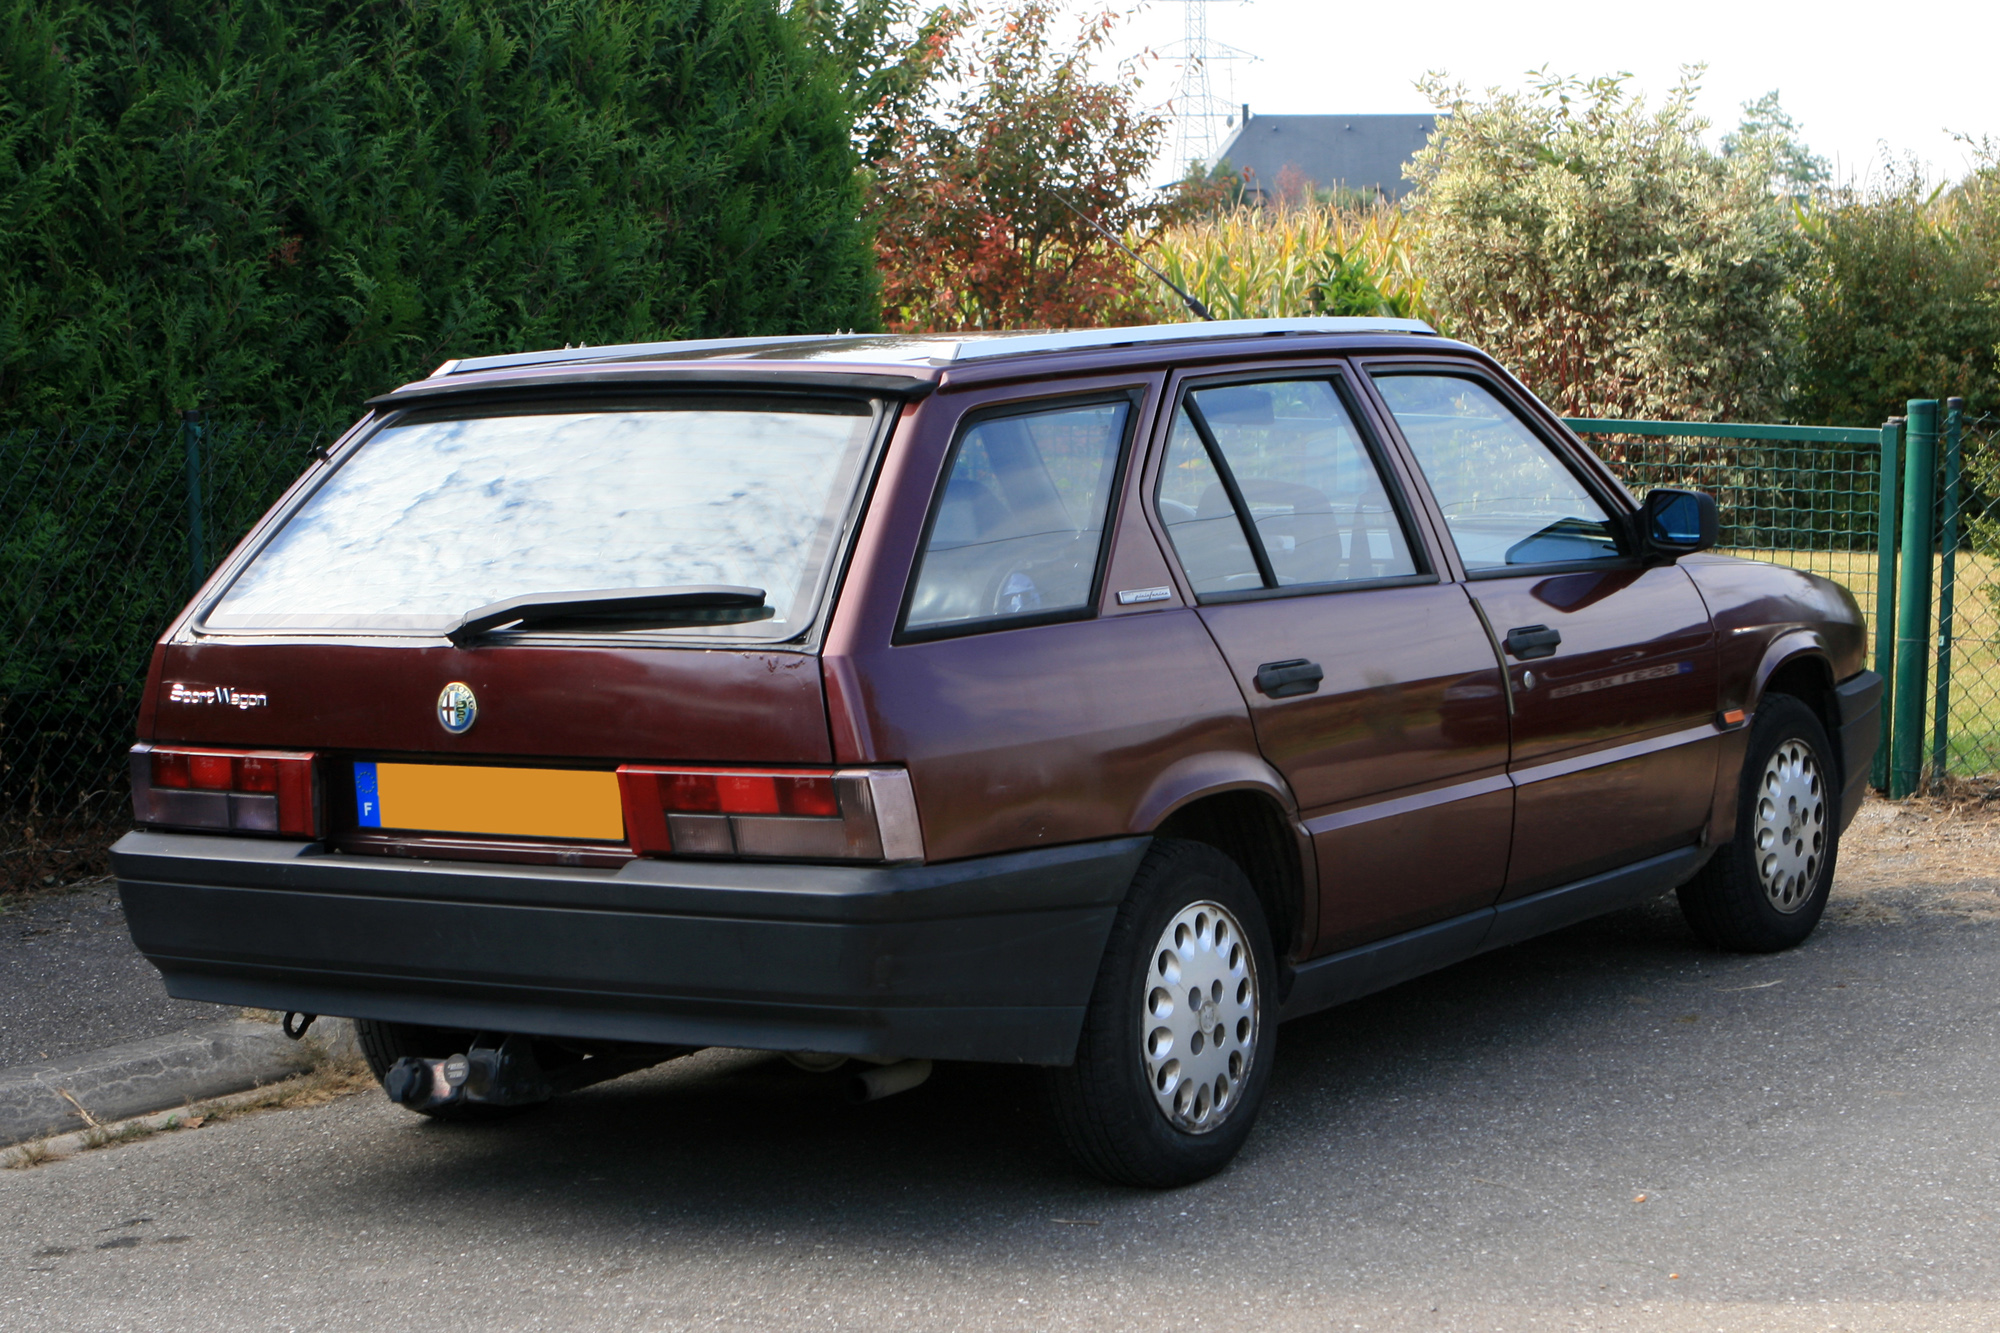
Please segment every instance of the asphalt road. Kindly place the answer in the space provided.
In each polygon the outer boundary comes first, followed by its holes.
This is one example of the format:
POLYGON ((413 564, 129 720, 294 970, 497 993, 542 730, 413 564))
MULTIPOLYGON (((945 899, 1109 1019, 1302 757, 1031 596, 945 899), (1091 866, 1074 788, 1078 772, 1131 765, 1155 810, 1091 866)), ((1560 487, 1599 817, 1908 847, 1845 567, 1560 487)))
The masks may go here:
POLYGON ((1692 942, 1669 899, 1492 956, 1284 1029, 1270 1106, 1238 1165, 1204 1185, 1158 1195, 1102 1187, 1070 1169, 1044 1129, 1030 1072, 953 1065, 915 1092, 864 1108, 841 1105, 836 1085, 757 1054, 711 1051, 486 1127, 435 1126, 367 1094, 309 1110, 265 1114, 0 1175, 0 1327, 28 1329, 679 1328, 1098 1329, 1989 1329, 2000 1327, 2000 1034, 2000 894, 1960 886, 1841 894, 1823 930, 1803 950, 1764 959, 1714 956, 1692 942))
POLYGON ((169 999, 159 974, 133 947, 114 887, 106 884, 53 895, 0 900, 0 1021, 0 1070, 168 1033, 214 1020, 222 1014, 215 1006, 169 999))

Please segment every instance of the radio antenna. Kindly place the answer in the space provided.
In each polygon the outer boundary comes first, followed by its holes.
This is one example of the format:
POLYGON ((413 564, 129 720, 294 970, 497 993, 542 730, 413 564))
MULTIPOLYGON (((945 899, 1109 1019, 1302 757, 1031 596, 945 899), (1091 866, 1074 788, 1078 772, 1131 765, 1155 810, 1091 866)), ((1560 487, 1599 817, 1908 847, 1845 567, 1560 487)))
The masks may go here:
POLYGON ((1046 192, 1143 267, 1176 294, 1188 309, 1201 320, 1213 322, 1216 318, 1203 303, 1170 279, 1159 269, 1147 261, 1101 224, 1078 208, 1060 193, 1048 188, 1046 192))

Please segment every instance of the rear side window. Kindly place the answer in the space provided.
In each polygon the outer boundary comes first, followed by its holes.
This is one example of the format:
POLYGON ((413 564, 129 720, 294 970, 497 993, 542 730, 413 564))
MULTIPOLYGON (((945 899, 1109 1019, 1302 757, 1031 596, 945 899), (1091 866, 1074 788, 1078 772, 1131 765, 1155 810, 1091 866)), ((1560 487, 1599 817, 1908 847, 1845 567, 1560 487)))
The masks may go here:
POLYGON ((371 436, 291 515, 207 614, 203 627, 222 631, 306 629, 435 635, 474 608, 526 594, 692 585, 730 585, 763 589, 768 613, 748 623, 675 625, 672 634, 778 642, 801 633, 814 613, 863 472, 876 418, 872 404, 702 399, 623 409, 557 409, 395 420, 371 436))
POLYGON ((1159 487, 1158 511, 1196 595, 1263 589, 1264 581, 1229 492, 1185 407, 1176 414, 1159 487))
POLYGON ((1621 555, 1607 511, 1515 413, 1475 380, 1442 375, 1398 374, 1378 376, 1377 386, 1417 458, 1468 572, 1541 564, 1619 559, 1621 555))
POLYGON ((1375 462, 1331 381, 1297 380, 1202 387, 1188 393, 1176 415, 1158 491, 1158 511, 1197 596, 1405 578, 1419 572, 1415 554, 1375 462))
POLYGON ((1030 618, 1060 618, 1090 609, 1109 503, 1132 409, 1130 400, 1118 398, 979 419, 962 433, 940 487, 904 624, 907 632, 936 633, 978 626, 983 622, 1017 623, 1030 618))

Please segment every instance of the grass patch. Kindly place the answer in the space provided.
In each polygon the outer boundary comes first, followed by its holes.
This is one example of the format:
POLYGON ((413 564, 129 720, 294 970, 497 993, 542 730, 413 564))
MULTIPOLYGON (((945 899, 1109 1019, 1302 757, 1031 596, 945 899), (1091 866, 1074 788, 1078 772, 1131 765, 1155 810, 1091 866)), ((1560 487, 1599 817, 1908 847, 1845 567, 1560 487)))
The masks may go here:
POLYGON ((50 1140, 38 1140, 16 1146, 0 1158, 0 1169, 24 1169, 40 1165, 49 1161, 60 1160, 61 1155, 56 1152, 50 1140))

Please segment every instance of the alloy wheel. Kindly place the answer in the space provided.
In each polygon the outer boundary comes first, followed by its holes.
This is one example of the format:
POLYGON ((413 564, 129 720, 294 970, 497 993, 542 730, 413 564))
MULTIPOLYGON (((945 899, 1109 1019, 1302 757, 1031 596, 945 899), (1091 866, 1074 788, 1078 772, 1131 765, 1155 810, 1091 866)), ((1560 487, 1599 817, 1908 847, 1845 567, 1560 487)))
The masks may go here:
POLYGON ((1138 1033, 1144 1072, 1161 1112, 1177 1129, 1203 1134, 1219 1126, 1235 1108, 1258 1051, 1258 984, 1254 957, 1238 920, 1225 908, 1209 900, 1185 906, 1164 926, 1148 965, 1138 1033))
POLYGON ((1800 909, 1812 895, 1826 848, 1826 807, 1822 772, 1812 748, 1796 737, 1780 744, 1767 762, 1758 790, 1755 811, 1755 841, 1758 872, 1767 899, 1778 912, 1789 914, 1800 909))

